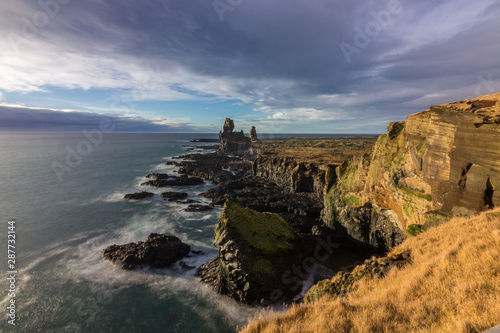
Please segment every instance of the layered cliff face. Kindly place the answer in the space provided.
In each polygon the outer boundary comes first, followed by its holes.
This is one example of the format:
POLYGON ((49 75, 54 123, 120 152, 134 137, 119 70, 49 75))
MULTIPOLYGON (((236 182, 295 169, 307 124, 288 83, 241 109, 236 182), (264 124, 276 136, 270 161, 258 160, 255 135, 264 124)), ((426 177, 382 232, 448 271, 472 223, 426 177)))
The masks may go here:
POLYGON ((379 207, 393 211, 387 219, 389 225, 395 225, 404 230, 411 224, 420 224, 431 223, 442 215, 469 215, 500 205, 500 93, 475 99, 432 107, 428 110, 407 117, 407 122, 390 123, 387 134, 380 136, 374 147, 370 150, 337 168, 331 178, 335 178, 325 189, 325 208, 323 216, 324 222, 330 225, 340 222, 349 230, 354 230, 361 224, 348 217, 375 207, 378 211, 383 212, 379 207))
POLYGON ((325 174, 328 167, 319 165, 315 163, 301 162, 295 158, 289 157, 279 157, 260 155, 253 161, 252 166, 253 172, 255 176, 267 178, 281 187, 293 193, 312 193, 316 195, 319 200, 323 200, 323 190, 325 186, 325 174))

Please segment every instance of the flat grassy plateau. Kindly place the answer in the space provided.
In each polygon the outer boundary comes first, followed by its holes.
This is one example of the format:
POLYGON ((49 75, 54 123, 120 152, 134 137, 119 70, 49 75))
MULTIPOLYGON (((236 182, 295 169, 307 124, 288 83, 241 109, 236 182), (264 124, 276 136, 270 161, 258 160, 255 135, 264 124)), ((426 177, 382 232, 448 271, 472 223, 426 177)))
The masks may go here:
POLYGON ((355 154, 373 146, 377 140, 377 136, 368 136, 364 137, 321 138, 297 137, 283 139, 273 138, 268 138, 262 139, 259 148, 261 152, 269 156, 286 157, 293 157, 303 162, 314 162, 320 164, 328 164, 337 165, 350 158, 355 154))

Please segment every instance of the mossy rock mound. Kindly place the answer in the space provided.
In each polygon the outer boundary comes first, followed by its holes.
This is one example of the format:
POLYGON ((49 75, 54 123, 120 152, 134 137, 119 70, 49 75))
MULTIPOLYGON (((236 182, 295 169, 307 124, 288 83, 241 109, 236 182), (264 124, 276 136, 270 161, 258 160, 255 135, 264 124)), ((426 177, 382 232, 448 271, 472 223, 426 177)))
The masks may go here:
POLYGON ((307 252, 304 248, 301 238, 287 223, 283 218, 276 214, 256 211, 242 206, 236 199, 228 199, 215 230, 215 244, 219 250, 218 256, 208 263, 200 267, 198 274, 203 281, 214 286, 219 293, 230 296, 239 301, 249 304, 258 304, 268 301, 275 303, 281 303, 292 299, 299 290, 293 291, 283 283, 282 275, 307 252))
POLYGON ((291 250, 298 237, 297 233, 293 230, 283 218, 277 214, 265 212, 260 212, 241 206, 237 199, 228 199, 224 206, 224 210, 215 231, 215 235, 216 243, 221 236, 221 232, 226 231, 230 233, 234 236, 233 240, 243 243, 254 251, 256 255, 269 256, 281 251, 291 250))

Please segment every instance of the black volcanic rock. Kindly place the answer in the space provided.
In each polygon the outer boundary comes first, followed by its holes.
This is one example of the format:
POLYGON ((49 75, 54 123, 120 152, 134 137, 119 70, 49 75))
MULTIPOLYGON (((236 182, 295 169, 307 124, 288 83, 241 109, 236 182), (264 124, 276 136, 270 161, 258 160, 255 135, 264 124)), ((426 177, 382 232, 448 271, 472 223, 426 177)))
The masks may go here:
POLYGON ((182 192, 164 192, 160 194, 162 195, 161 196, 169 201, 181 200, 187 197, 188 195, 188 193, 182 192))
POLYGON ((142 192, 138 192, 130 194, 126 194, 124 197, 124 199, 128 199, 137 200, 146 198, 154 195, 154 193, 143 191, 142 192))
POLYGON ((234 123, 230 118, 226 118, 225 122, 223 126, 223 131, 219 132, 220 144, 219 151, 223 153, 227 153, 242 154, 250 148, 250 144, 251 140, 243 134, 243 130, 240 132, 233 132, 234 128, 234 123))
POLYGON ((161 234, 151 233, 148 237, 145 242, 132 243, 121 245, 112 245, 107 247, 103 253, 103 258, 110 260, 114 263, 121 262, 123 269, 133 269, 138 267, 147 266, 153 268, 162 268, 170 266, 190 253, 190 246, 184 243, 178 238, 174 236, 169 236, 161 234))
POLYGON ((236 178, 238 171, 245 171, 250 170, 251 166, 249 162, 243 163, 236 158, 229 157, 218 153, 209 153, 207 154, 191 154, 182 156, 180 157, 188 159, 191 161, 184 161, 178 164, 180 165, 179 174, 184 174, 203 178, 217 183, 236 178), (224 170, 230 168, 232 170, 236 170, 235 174, 226 170, 224 170), (236 163, 242 167, 239 168, 234 168, 237 167, 236 163))
POLYGON ((177 204, 190 204, 199 203, 199 201, 191 199, 186 199, 188 200, 180 201, 176 201, 177 204))
POLYGON ((257 134, 255 126, 252 126, 249 133, 250 140, 253 142, 255 142, 259 141, 257 137, 257 134))
POLYGON ((189 212, 198 212, 207 211, 212 209, 213 208, 208 205, 192 204, 190 204, 186 209, 185 207, 184 211, 189 212))
POLYGON ((146 178, 156 180, 172 178, 173 177, 165 173, 152 173, 147 175, 146 178))
POLYGON ((202 184, 204 183, 203 179, 196 177, 189 177, 186 175, 181 175, 183 176, 175 177, 170 177, 167 179, 160 179, 148 181, 141 184, 141 185, 146 186, 162 187, 171 186, 190 186, 202 184))
POLYGON ((301 288, 290 288, 294 284, 286 285, 282 277, 290 272, 290 267, 295 264, 300 264, 302 257, 309 255, 310 250, 307 244, 303 243, 298 234, 277 214, 261 213, 241 206, 236 199, 228 199, 215 231, 215 240, 214 245, 218 248, 219 252, 216 258, 206 264, 202 265, 197 272, 202 281, 212 286, 220 293, 231 297, 238 301, 248 304, 262 304, 280 299, 279 304, 291 300, 301 288), (280 292, 276 298, 276 291, 280 292))

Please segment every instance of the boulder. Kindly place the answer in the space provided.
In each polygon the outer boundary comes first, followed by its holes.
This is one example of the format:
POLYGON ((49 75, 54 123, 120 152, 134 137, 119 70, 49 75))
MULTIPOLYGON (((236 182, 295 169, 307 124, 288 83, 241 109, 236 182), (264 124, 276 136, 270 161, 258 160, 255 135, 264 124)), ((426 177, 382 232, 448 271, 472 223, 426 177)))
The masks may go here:
POLYGON ((128 199, 135 200, 143 199, 154 195, 154 193, 143 191, 142 192, 138 192, 130 194, 126 194, 124 197, 124 199, 128 199))
POLYGON ((163 198, 169 201, 181 200, 186 198, 188 195, 188 193, 182 192, 165 192, 161 193, 161 195, 163 198))
POLYGON ((211 206, 207 205, 194 204, 190 204, 187 208, 184 209, 184 211, 189 212, 198 212, 207 211, 213 209, 211 206))
POLYGON ((188 204, 199 203, 199 201, 191 199, 186 199, 188 200, 180 201, 176 201, 177 204, 188 204))
MULTIPOLYGON (((173 177, 165 173, 151 173, 146 176, 146 178, 156 180, 172 178, 173 177)), ((168 161, 167 163, 169 163, 168 161)))
POLYGON ((179 238, 162 234, 152 233, 147 238, 145 242, 132 243, 121 245, 112 245, 107 247, 103 253, 103 258, 110 260, 114 263, 121 262, 122 269, 132 269, 145 266, 153 268, 162 268, 170 266, 190 253, 190 246, 182 242, 179 238))
POLYGON ((189 177, 186 175, 182 175, 178 177, 170 177, 167 179, 160 179, 148 181, 141 184, 141 185, 146 186, 162 187, 171 186, 190 186, 202 184, 204 183, 203 179, 196 177, 189 177))

